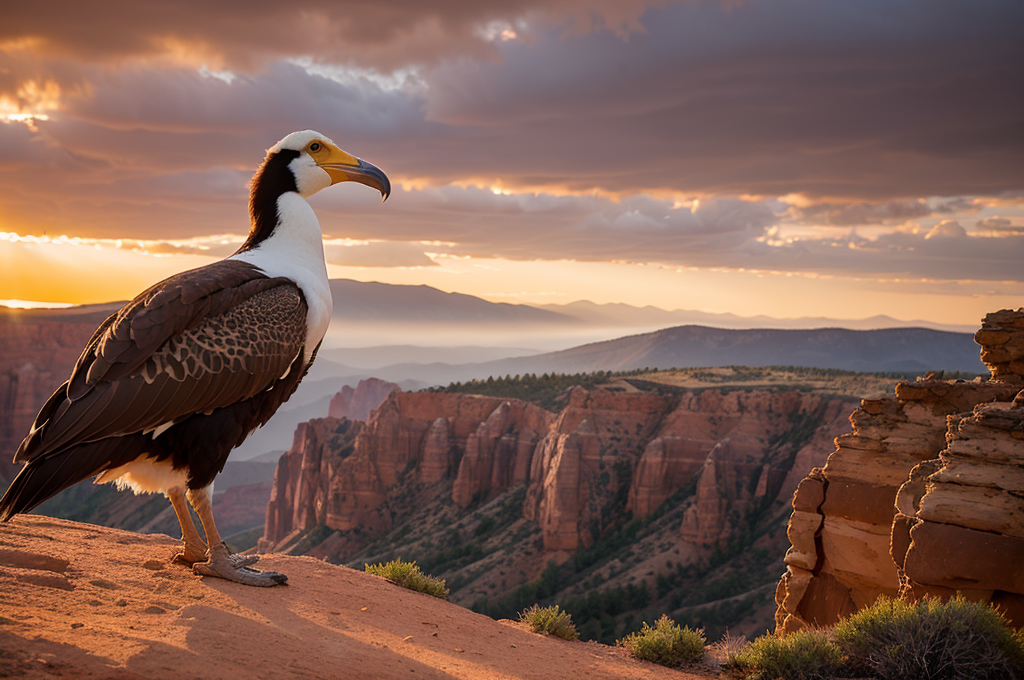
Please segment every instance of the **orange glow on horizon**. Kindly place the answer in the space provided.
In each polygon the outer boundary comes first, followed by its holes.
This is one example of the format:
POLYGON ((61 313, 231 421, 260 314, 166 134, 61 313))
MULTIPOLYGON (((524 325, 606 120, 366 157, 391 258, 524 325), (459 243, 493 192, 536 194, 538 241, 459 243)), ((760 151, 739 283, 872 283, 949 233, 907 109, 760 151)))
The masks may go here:
MULTIPOLYGON (((1011 282, 947 282, 898 278, 858 279, 832 274, 744 269, 684 267, 647 263, 532 260, 522 261, 431 252, 436 266, 327 266, 330 277, 406 285, 428 285, 444 291, 473 295, 494 301, 533 304, 563 304, 579 300, 720 313, 785 318, 816 316, 851 320, 883 314, 904 320, 921 319, 940 323, 974 325, 989 310, 1019 307, 1020 286, 1011 282)), ((201 246, 225 240, 225 236, 177 242, 181 248, 173 252, 148 252, 165 243, 29 236, 0 232, 0 298, 35 303, 100 303, 131 298, 154 283, 179 272, 213 262, 233 251, 233 244, 222 253, 202 251, 201 246)), ((365 243, 351 239, 327 239, 326 245, 360 247, 365 243)))

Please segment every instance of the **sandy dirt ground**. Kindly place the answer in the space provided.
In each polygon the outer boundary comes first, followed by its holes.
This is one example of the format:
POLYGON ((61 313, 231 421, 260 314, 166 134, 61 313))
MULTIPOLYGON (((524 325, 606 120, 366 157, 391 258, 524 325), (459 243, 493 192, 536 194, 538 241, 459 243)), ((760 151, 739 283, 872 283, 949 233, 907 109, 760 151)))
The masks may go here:
POLYGON ((594 643, 571 642, 533 633, 510 621, 499 622, 447 602, 400 588, 383 579, 306 557, 265 556, 257 566, 287 573, 290 585, 267 589, 247 587, 215 578, 194 576, 188 569, 168 563, 179 542, 163 535, 145 535, 44 517, 20 516, 0 526, 0 677, 49 678, 351 678, 524 679, 641 678, 682 680, 715 677, 709 674, 676 671, 629 658, 624 650, 594 643))

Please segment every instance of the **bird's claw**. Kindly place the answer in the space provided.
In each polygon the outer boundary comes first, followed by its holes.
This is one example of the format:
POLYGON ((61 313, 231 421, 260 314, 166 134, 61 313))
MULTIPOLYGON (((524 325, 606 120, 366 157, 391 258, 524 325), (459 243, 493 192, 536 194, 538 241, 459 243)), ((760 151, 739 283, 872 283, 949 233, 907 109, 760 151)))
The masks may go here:
POLYGON ((231 558, 236 556, 217 551, 212 555, 208 561, 194 563, 192 566, 193 574, 216 577, 236 582, 245 585, 260 587, 269 587, 287 584, 287 577, 283 574, 275 572, 263 572, 250 568, 245 565, 237 566, 231 558))

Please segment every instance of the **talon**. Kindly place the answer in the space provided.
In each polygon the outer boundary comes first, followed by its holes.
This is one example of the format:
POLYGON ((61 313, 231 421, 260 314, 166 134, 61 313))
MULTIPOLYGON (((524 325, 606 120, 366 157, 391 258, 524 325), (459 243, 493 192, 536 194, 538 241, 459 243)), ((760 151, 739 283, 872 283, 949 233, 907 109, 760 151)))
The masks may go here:
POLYGON ((232 557, 238 557, 247 560, 255 556, 230 556, 220 551, 215 551, 208 561, 198 562, 192 565, 193 574, 216 577, 236 582, 245 585, 260 587, 269 587, 286 584, 287 578, 284 574, 273 572, 263 572, 236 564, 232 557))
POLYGON ((230 554, 229 559, 234 566, 239 568, 251 566, 259 561, 260 556, 255 554, 244 555, 242 554, 230 554))

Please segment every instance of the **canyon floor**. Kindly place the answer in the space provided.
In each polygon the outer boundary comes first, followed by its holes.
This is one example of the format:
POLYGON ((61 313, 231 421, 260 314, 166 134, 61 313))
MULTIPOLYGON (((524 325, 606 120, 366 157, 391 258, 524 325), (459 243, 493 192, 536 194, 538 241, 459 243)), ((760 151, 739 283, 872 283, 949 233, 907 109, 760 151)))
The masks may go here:
POLYGON ((0 528, 0 677, 49 678, 149 678, 178 677, 213 678, 464 678, 468 679, 569 678, 672 678, 676 680, 717 677, 711 668, 679 672, 629 658, 622 649, 589 642, 569 642, 527 631, 518 623, 490 619, 448 602, 400 588, 380 578, 308 557, 264 556, 259 566, 288 574, 289 586, 267 589, 251 588, 214 578, 193 576, 189 570, 168 563, 179 542, 163 534, 147 535, 39 516, 19 516, 0 528))

